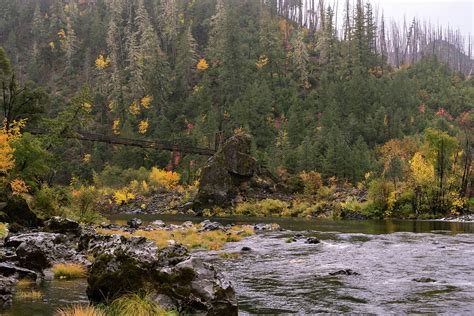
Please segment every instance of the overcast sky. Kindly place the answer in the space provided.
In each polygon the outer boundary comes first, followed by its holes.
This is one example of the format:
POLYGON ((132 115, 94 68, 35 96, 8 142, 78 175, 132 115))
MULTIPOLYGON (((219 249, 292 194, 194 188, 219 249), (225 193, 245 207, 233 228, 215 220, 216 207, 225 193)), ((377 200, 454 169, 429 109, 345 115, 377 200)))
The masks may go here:
POLYGON ((474 14, 474 0, 370 0, 374 7, 378 5, 380 10, 384 11, 385 17, 394 19, 402 22, 405 15, 408 21, 415 16, 422 20, 430 21, 435 25, 439 24, 445 27, 449 26, 455 29, 459 29, 466 38, 470 35, 474 36, 474 26, 473 22, 474 14))

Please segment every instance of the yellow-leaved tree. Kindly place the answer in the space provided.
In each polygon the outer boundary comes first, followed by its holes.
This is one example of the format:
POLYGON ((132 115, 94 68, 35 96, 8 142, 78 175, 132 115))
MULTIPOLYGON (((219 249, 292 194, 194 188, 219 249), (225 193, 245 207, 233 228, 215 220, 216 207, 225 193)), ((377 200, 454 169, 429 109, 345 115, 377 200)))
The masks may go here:
POLYGON ((434 168, 432 164, 424 158, 420 152, 416 152, 410 162, 410 167, 415 185, 423 186, 431 184, 434 180, 434 168))
MULTIPOLYGON (((3 184, 8 183, 4 181, 8 176, 9 172, 15 167, 14 149, 11 143, 21 137, 21 130, 26 124, 26 120, 14 121, 7 126, 6 119, 0 129, 0 179, 3 184)), ((28 192, 28 187, 24 181, 20 179, 16 178, 9 182, 11 189, 12 187, 13 194, 20 194, 28 192)))

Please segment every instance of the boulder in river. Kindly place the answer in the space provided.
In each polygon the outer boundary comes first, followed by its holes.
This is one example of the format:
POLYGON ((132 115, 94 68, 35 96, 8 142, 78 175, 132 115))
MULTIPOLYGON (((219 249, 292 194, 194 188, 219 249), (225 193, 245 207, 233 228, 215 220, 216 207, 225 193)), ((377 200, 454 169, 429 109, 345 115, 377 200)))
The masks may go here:
POLYGON ((200 180, 199 190, 194 202, 194 210, 200 210, 216 206, 226 207, 231 205, 234 198, 236 198, 241 191, 245 191, 246 185, 252 178, 256 170, 256 160, 250 155, 251 147, 251 138, 247 135, 235 135, 225 142, 223 146, 207 163, 202 170, 200 180))
POLYGON ((105 242, 90 270, 88 281, 87 295, 92 302, 96 303, 107 302, 116 298, 123 294, 145 290, 153 295, 158 303, 177 310, 181 313, 188 314, 215 315, 237 315, 237 304, 234 290, 230 282, 228 281, 210 265, 198 259, 189 257, 185 249, 178 245, 169 248, 159 249, 154 242, 141 238, 126 238, 118 236, 111 236, 109 240, 105 242))

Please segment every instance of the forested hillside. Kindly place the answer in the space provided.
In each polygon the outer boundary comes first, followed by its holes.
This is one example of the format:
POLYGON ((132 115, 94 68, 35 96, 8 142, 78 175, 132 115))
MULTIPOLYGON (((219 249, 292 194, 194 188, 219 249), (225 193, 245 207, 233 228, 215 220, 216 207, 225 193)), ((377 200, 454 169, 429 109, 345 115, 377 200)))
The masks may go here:
POLYGON ((291 187, 293 177, 301 180, 303 186, 351 186, 368 191, 372 206, 388 215, 397 208, 410 212, 458 213, 468 209, 472 178, 474 80, 470 74, 472 63, 459 38, 450 43, 449 38, 432 36, 429 30, 422 35, 414 25, 406 35, 408 44, 394 44, 394 25, 390 31, 383 17, 376 16, 370 3, 358 0, 353 7, 344 2, 343 28, 337 28, 335 9, 323 2, 305 1, 305 10, 300 1, 214 0, 0 0, 0 68, 0 81, 3 85, 1 108, 5 118, 0 169, 7 179, 33 194, 48 184, 97 183, 100 173, 157 166, 179 171, 182 183, 192 183, 206 157, 62 139, 63 135, 81 131, 137 139, 166 140, 210 149, 235 133, 249 133, 253 138, 253 152, 259 163, 291 187), (48 136, 32 136, 27 131, 48 131, 48 136), (24 125, 23 135, 17 130, 24 125), (437 57, 439 51, 449 52, 437 57))

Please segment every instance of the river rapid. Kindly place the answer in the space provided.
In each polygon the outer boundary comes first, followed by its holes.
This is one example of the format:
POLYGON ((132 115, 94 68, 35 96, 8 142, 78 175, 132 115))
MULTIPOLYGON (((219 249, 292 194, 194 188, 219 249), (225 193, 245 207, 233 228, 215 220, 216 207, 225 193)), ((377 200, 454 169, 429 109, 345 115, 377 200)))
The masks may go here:
MULTIPOLYGON (((295 314, 302 315, 324 313, 358 313, 379 315, 396 314, 440 314, 473 315, 474 308, 474 223, 456 223, 433 221, 341 221, 291 219, 223 218, 214 220, 229 223, 277 222, 283 229, 282 231, 262 232, 236 243, 229 243, 219 251, 200 251, 194 254, 212 263, 232 281, 236 289, 241 315, 268 314, 295 314), (306 237, 317 237, 321 242, 317 244, 305 244, 306 237), (223 253, 237 253, 236 257, 223 258, 223 253), (252 251, 241 252, 243 247, 249 247, 252 251), (301 237, 290 243, 295 235, 301 237), (337 275, 342 269, 346 272, 337 275)), ((45 302, 36 302, 35 312, 29 315, 50 315, 51 307, 84 300, 83 294, 77 293, 68 297, 70 292, 50 290, 51 296, 43 298, 45 302), (42 314, 40 305, 45 304, 42 314)), ((167 222, 200 221, 193 217, 142 217, 146 221, 161 219, 167 222)), ((14 311, 27 311, 29 302, 15 301, 8 315, 20 315, 14 311)), ((126 221, 128 217, 118 217, 111 220, 118 222, 126 221)), ((77 284, 84 289, 84 284, 77 284)))

